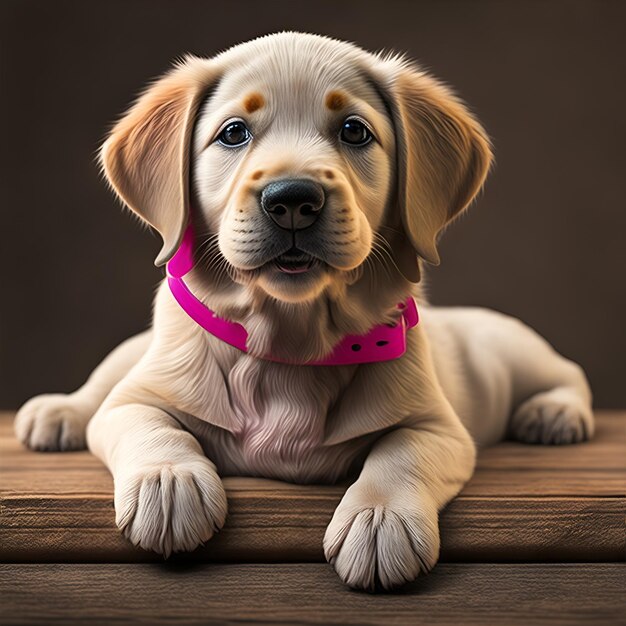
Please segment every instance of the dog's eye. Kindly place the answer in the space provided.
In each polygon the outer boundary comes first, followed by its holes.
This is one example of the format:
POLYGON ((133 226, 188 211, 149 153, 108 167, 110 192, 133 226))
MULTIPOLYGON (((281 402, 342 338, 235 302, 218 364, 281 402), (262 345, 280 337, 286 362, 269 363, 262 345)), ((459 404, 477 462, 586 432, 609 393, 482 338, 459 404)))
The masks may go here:
POLYGON ((229 147, 236 147, 246 144, 252 137, 250 131, 242 121, 236 121, 227 125, 217 137, 218 142, 223 145, 229 147))
POLYGON ((355 118, 348 118, 343 124, 339 136, 341 141, 346 144, 353 146, 363 146, 367 144, 372 140, 373 136, 368 127, 361 121, 355 118))

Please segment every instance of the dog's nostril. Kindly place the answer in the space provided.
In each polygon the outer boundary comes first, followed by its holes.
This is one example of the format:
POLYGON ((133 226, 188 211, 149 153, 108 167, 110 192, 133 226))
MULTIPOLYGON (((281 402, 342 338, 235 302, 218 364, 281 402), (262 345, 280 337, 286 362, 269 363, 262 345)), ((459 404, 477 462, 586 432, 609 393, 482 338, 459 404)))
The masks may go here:
POLYGON ((315 212, 312 206, 308 204, 305 204, 300 207, 300 211, 301 215, 311 215, 315 212))
POLYGON ((269 208, 267 211, 279 216, 285 215, 287 211, 285 207, 281 205, 276 205, 276 206, 269 208))

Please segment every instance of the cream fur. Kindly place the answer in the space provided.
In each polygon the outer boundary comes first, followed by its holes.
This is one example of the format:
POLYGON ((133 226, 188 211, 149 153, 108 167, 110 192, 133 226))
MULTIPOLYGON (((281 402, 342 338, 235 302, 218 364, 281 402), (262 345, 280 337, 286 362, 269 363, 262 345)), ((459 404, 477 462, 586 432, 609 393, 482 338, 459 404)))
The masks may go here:
POLYGON ((350 44, 312 35, 281 33, 239 45, 209 60, 190 58, 146 91, 104 144, 103 167, 114 189, 138 215, 159 231, 165 243, 157 262, 162 265, 175 251, 190 210, 197 235, 198 263, 189 281, 195 294, 224 317, 244 323, 250 334, 250 354, 243 354, 204 332, 180 309, 163 283, 155 299, 153 329, 122 344, 100 365, 81 389, 67 396, 39 396, 26 403, 16 418, 17 437, 34 450, 75 449, 86 443, 114 475, 117 525, 133 543, 164 554, 195 549, 225 523, 227 505, 220 475, 253 475, 298 482, 330 482, 357 475, 328 525, 323 548, 342 580, 355 588, 394 587, 434 567, 439 553, 438 512, 459 492, 473 472, 476 445, 494 444, 508 434, 527 442, 570 443, 592 436, 591 394, 583 372, 517 320, 479 309, 440 309, 428 307, 415 283, 421 274, 416 255, 437 263, 436 239, 444 226, 469 204, 482 185, 490 164, 489 142, 478 123, 448 89, 404 59, 372 55, 350 44), (325 186, 328 201, 320 225, 299 234, 298 246, 322 256, 326 266, 288 282, 264 265, 286 249, 258 208, 257 194, 269 181, 287 176, 310 177, 325 186), (396 303, 411 293, 419 299, 422 322, 409 333, 407 355, 394 361, 357 366, 313 367, 281 364, 258 358, 267 351, 288 360, 323 357, 345 333, 362 333, 375 324, 394 320, 396 303), (365 150, 346 149, 335 142, 337 123, 355 112, 370 123, 378 140, 365 150), (228 118, 246 119, 255 137, 249 147, 233 150, 213 143, 220 126, 228 118))

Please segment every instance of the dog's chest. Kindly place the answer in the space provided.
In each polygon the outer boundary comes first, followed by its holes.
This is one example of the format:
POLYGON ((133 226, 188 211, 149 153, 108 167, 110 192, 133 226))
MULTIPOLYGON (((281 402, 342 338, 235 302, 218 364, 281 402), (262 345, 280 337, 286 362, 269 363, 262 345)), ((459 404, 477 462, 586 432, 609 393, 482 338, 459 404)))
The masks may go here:
POLYGON ((297 367, 249 359, 245 359, 233 367, 228 377, 230 398, 236 424, 230 439, 231 455, 228 462, 238 465, 235 471, 299 481, 316 480, 334 480, 345 472, 355 456, 349 453, 350 446, 323 446, 327 415, 348 379, 344 373, 307 367, 297 367))

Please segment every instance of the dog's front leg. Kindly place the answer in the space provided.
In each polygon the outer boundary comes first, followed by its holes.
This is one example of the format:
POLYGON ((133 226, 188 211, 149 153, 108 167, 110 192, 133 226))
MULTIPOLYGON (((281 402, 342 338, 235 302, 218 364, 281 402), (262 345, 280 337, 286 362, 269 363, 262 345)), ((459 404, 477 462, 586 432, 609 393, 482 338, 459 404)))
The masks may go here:
POLYGON ((324 539, 325 555, 345 583, 356 588, 373 589, 378 585, 388 588, 413 580, 420 571, 427 572, 436 564, 439 553, 438 511, 457 494, 473 472, 475 457, 474 442, 455 415, 443 421, 427 420, 410 427, 402 427, 382 437, 372 449, 366 460, 358 480, 347 490, 332 519, 324 539))
POLYGON ((114 479, 114 494, 117 525, 132 543, 167 556, 172 552, 192 550, 211 537, 225 522, 227 503, 224 489, 215 467, 205 456, 197 440, 163 409, 142 404, 127 404, 110 408, 105 404, 89 423, 88 440, 90 449, 109 467, 114 479))

